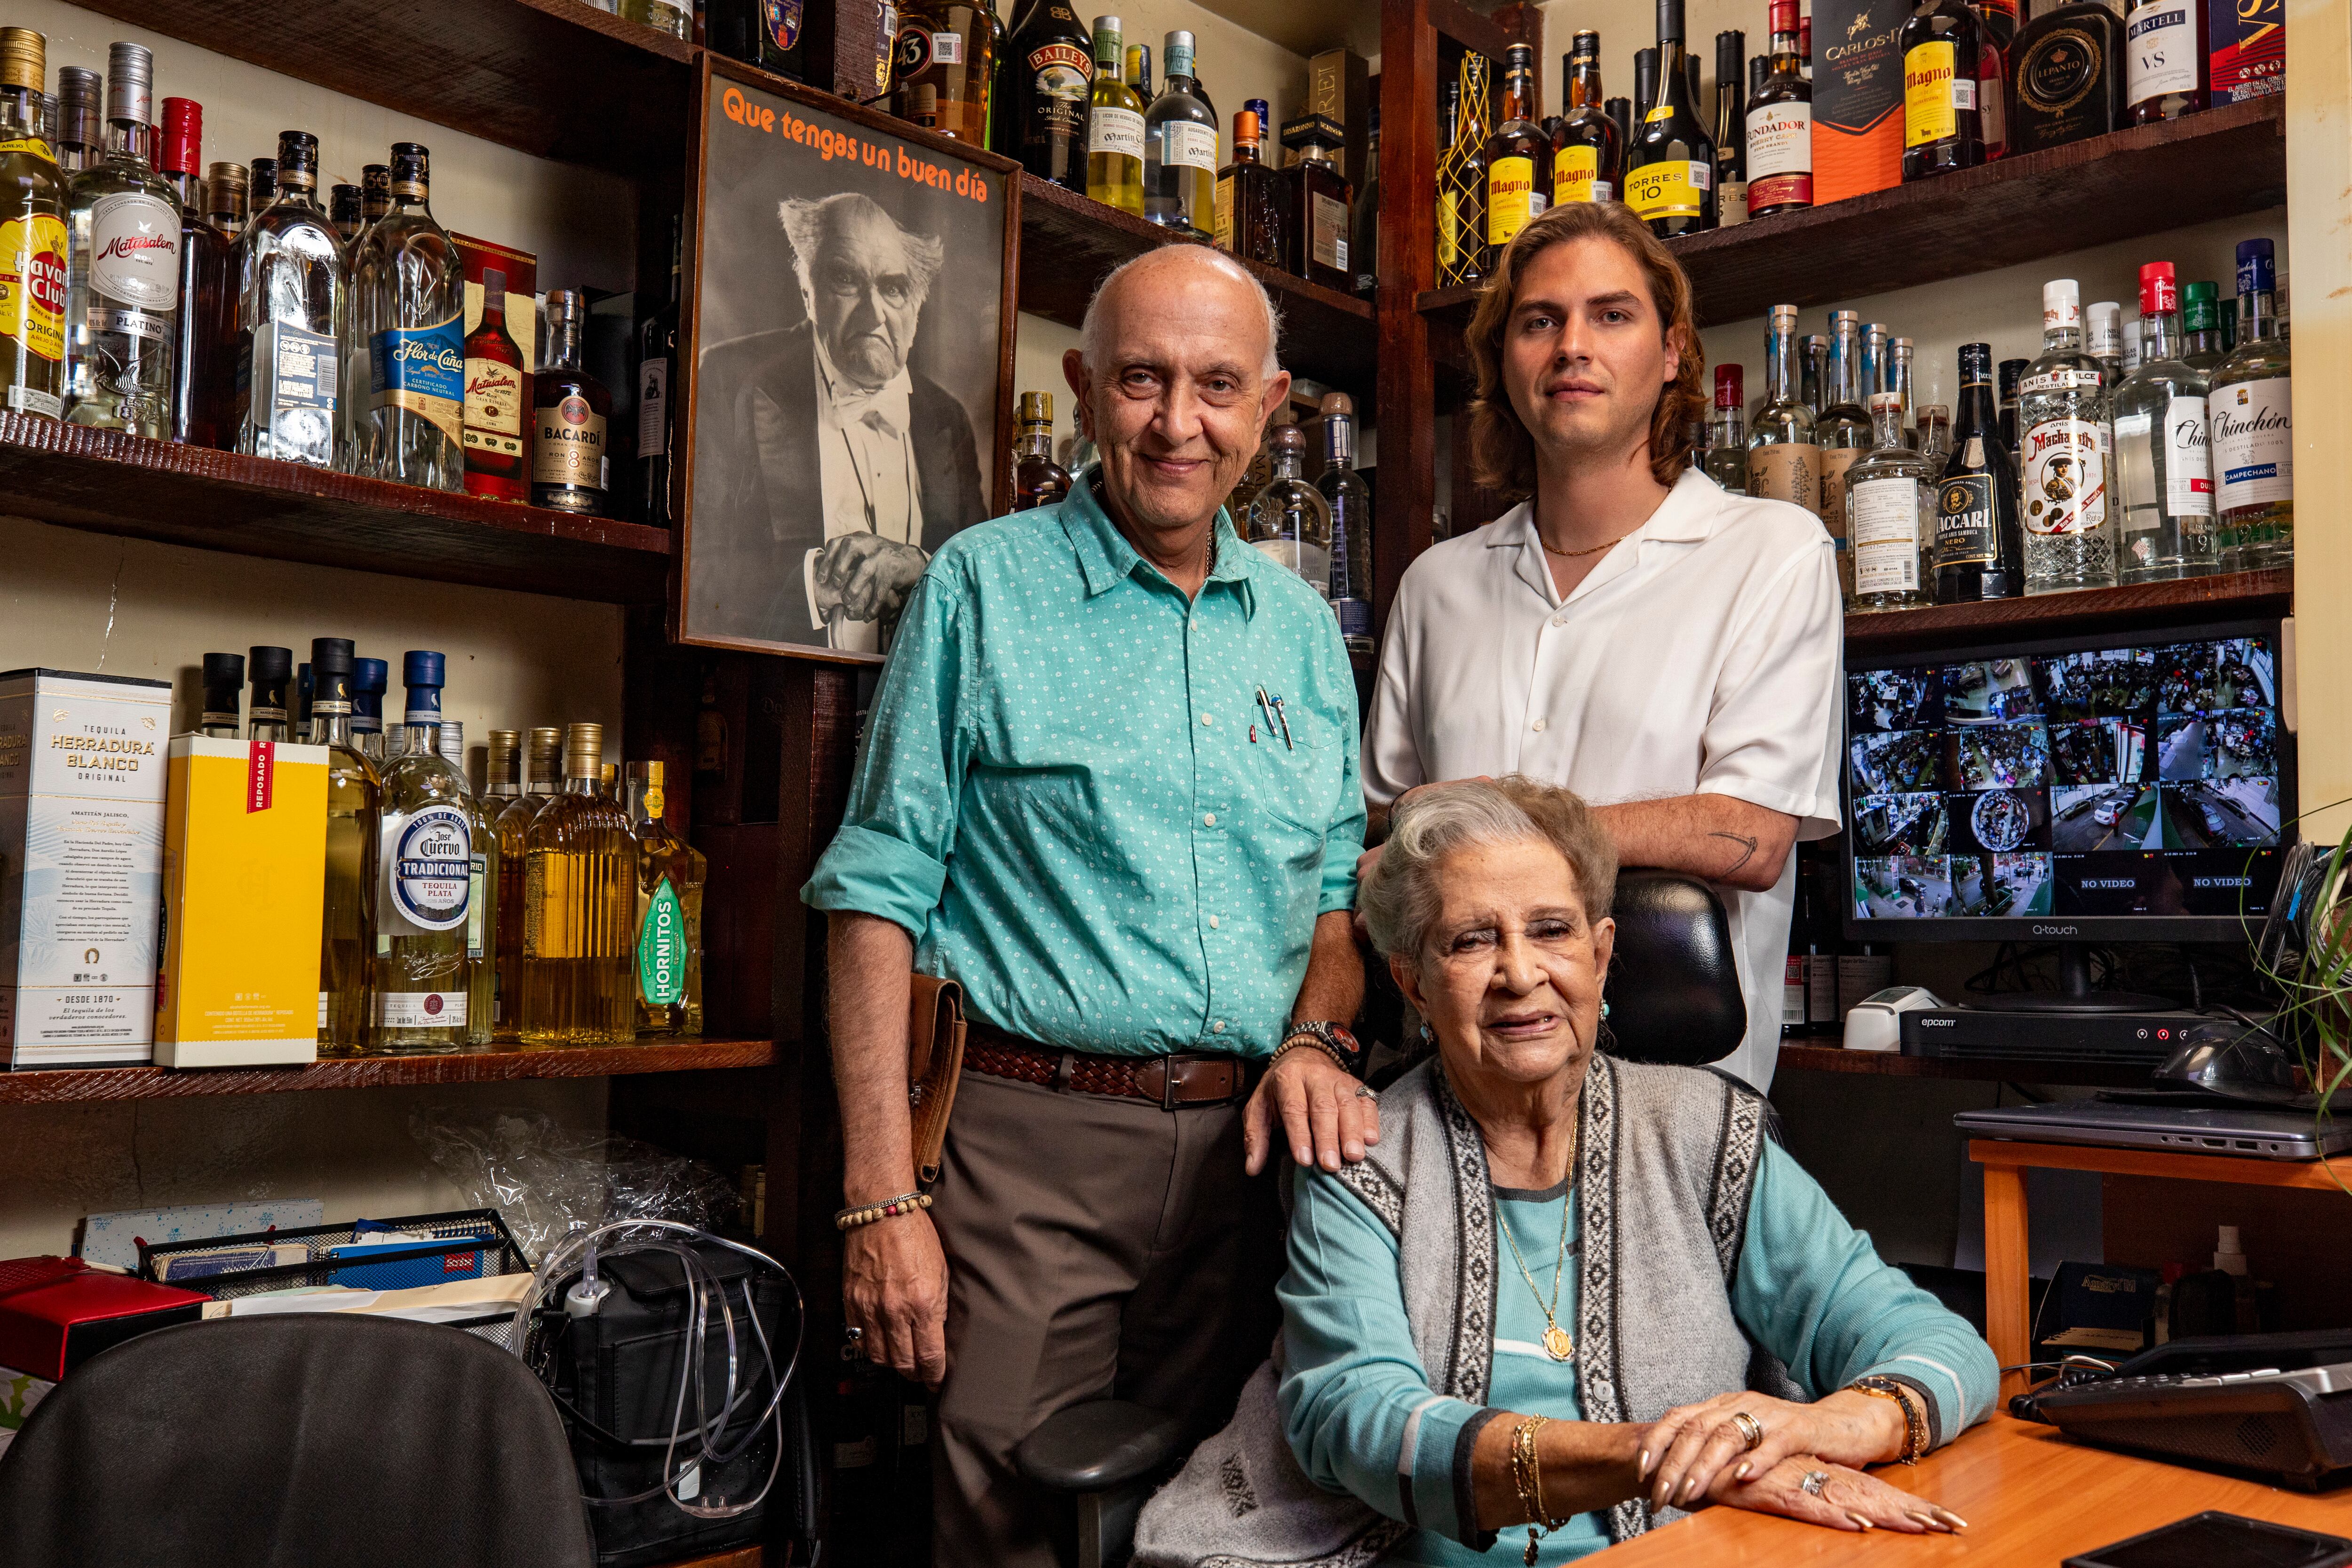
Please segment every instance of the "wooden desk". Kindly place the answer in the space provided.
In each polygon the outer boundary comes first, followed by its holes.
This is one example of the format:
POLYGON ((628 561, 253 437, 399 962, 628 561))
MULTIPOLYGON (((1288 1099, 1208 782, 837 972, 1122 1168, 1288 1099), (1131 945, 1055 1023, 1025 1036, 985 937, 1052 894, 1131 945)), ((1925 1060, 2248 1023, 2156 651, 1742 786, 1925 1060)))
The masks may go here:
MULTIPOLYGON (((2018 1366, 2032 1358, 2028 1223, 2024 1171, 2030 1168, 2063 1169, 2130 1176, 2342 1192, 2352 1191, 2352 1155, 2329 1161, 2291 1162, 2151 1150, 1978 1139, 1969 1143, 1969 1157, 1984 1167, 1987 1340, 2001 1367, 2018 1366)), ((2000 1393, 2004 1401, 2030 1382, 2025 1373, 2009 1373, 2003 1375, 2000 1393)))
POLYGON ((1847 1564, 1910 1567, 1957 1563, 2054 1568, 2065 1558, 2210 1508, 2339 1535, 2352 1535, 2352 1488, 2315 1496, 2106 1451, 2073 1442, 2049 1427, 1998 1415, 1913 1469, 1890 1464, 1875 1472, 1892 1485, 1947 1507, 1970 1522, 1969 1530, 1951 1536, 1847 1532, 1732 1509, 1713 1508, 1614 1549, 1600 1561, 1611 1568, 1736 1568, 1739 1565, 1847 1564))

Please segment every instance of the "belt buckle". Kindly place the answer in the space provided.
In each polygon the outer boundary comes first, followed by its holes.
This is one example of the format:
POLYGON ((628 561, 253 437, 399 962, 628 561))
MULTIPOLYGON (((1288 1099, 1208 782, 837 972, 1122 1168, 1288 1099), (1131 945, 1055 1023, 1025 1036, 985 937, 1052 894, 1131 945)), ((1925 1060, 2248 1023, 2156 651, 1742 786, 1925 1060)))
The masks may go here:
POLYGON ((1176 1098, 1177 1085, 1177 1061, 1173 1055, 1162 1059, 1163 1082, 1160 1097, 1160 1109, 1165 1113, 1171 1113, 1178 1108, 1179 1103, 1176 1098))

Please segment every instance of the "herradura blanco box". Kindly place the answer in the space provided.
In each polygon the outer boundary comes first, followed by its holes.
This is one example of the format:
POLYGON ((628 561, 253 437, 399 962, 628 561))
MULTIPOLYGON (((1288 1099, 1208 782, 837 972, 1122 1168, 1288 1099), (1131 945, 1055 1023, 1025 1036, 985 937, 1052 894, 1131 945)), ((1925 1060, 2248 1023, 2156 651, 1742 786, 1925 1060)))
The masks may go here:
POLYGON ((30 669, 0 674, 0 1065, 26 1068, 148 1062, 152 1051, 171 686, 163 681, 30 669))

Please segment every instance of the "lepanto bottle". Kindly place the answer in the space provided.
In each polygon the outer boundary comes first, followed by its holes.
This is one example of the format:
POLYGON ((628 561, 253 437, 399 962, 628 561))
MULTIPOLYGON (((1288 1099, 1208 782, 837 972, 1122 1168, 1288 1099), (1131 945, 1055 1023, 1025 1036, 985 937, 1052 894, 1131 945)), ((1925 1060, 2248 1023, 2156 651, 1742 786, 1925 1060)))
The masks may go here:
POLYGON ((429 209, 429 151, 420 144, 401 141, 392 149, 389 209, 362 232, 352 254, 350 292, 342 345, 349 387, 342 465, 350 472, 451 493, 465 489, 464 413, 466 391, 463 266, 454 243, 429 209))

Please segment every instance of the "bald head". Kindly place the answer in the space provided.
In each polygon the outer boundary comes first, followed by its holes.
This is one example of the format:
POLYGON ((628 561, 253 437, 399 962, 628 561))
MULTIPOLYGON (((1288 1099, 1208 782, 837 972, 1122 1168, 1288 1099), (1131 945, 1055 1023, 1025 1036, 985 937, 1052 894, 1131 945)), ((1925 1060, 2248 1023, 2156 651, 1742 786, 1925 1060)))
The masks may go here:
POLYGON ((1099 284, 1090 300, 1081 329, 1081 353, 1089 365, 1101 365, 1106 319, 1133 300, 1147 301, 1147 308, 1168 308, 1172 304, 1171 294, 1183 296, 1189 306, 1214 301, 1220 306, 1245 302, 1244 314, 1253 309, 1263 320, 1263 347, 1259 374, 1269 380, 1278 371, 1279 314, 1269 295, 1256 278, 1226 254, 1205 245, 1184 244, 1162 246, 1136 256, 1114 269, 1099 284))

